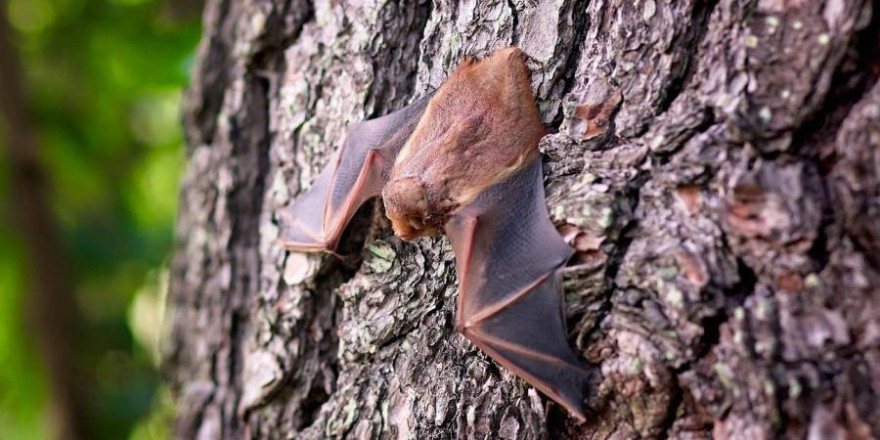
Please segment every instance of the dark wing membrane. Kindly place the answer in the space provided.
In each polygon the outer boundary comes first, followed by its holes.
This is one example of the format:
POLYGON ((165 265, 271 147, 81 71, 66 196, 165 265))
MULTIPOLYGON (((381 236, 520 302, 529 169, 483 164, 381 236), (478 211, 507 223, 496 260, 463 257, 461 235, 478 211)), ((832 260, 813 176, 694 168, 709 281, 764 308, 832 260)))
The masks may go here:
POLYGON ((446 225, 446 233, 451 239, 456 257, 460 288, 456 322, 465 335, 497 361, 565 407, 580 419, 584 420, 583 397, 590 376, 569 345, 565 325, 559 271, 574 252, 561 238, 549 219, 545 201, 540 157, 521 171, 487 190, 471 204, 457 212, 446 225))
POLYGON ((320 174, 310 189, 278 213, 281 226, 281 244, 286 248, 299 251, 334 251, 345 227, 359 207, 368 199, 380 194, 382 186, 387 179, 388 170, 397 154, 414 130, 431 96, 426 96, 396 112, 369 121, 352 124, 349 128, 346 140, 342 148, 320 174))

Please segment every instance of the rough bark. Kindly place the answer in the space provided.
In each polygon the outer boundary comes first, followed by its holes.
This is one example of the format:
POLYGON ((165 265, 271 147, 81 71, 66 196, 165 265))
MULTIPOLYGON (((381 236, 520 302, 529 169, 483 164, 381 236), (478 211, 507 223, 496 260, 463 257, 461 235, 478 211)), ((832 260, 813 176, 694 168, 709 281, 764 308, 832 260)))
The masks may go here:
POLYGON ((166 342, 166 372, 179 401, 176 431, 179 438, 475 438, 866 439, 880 436, 880 225, 880 84, 880 4, 866 0, 746 1, 573 0, 397 1, 216 0, 208 2, 200 60, 186 106, 189 166, 184 182, 172 279, 173 330, 166 342), (545 122, 559 131, 542 139, 549 209, 556 225, 579 233, 577 267, 566 274, 565 287, 572 342, 602 376, 589 401, 594 417, 582 426, 455 333, 453 315, 457 289, 451 248, 444 237, 405 243, 394 238, 377 202, 365 208, 348 230, 342 251, 348 259, 283 252, 277 245, 275 213, 306 187, 342 140, 349 122, 386 114, 437 87, 462 57, 516 44, 530 57, 534 88, 545 122))

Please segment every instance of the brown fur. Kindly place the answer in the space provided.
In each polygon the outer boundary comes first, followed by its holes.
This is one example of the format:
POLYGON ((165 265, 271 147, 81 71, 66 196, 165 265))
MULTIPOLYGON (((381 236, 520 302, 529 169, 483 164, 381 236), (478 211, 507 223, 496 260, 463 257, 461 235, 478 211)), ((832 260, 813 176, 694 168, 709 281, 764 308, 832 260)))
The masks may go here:
POLYGON ((520 170, 538 155, 538 142, 546 132, 539 115, 530 86, 529 74, 522 52, 516 48, 505 48, 480 61, 466 60, 453 72, 429 103, 413 134, 401 150, 392 168, 389 181, 382 193, 388 216, 397 235, 406 240, 421 236, 438 234, 449 217, 457 208, 467 205, 488 187, 520 170))

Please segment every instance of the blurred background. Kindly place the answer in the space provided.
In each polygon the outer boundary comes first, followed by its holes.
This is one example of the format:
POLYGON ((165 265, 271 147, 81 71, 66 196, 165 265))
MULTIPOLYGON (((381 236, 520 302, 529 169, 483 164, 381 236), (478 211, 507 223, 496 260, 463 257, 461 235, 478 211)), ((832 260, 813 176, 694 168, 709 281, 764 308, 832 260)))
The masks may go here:
POLYGON ((161 332, 167 262, 172 246, 178 183, 185 162, 179 113, 182 90, 188 82, 200 33, 201 0, 0 0, 0 319, 0 439, 168 439, 174 409, 167 391, 161 385, 157 342, 161 332))

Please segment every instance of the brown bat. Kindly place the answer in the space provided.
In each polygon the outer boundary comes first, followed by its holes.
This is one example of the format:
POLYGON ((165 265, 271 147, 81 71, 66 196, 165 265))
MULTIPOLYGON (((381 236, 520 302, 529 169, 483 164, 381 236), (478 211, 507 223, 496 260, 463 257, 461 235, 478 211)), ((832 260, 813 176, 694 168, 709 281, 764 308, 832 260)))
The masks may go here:
POLYGON ((456 315, 457 328, 491 357, 568 409, 579 420, 584 421, 584 394, 590 375, 567 342, 559 272, 574 252, 559 235, 547 215, 538 142, 546 133, 535 105, 522 53, 514 47, 497 51, 481 61, 465 60, 434 94, 386 116, 352 125, 338 157, 321 172, 311 189, 280 213, 283 246, 294 251, 334 251, 342 233, 355 211, 369 198, 381 195, 395 234, 404 240, 445 233, 451 240, 456 258, 460 289, 456 315))

